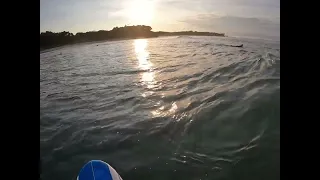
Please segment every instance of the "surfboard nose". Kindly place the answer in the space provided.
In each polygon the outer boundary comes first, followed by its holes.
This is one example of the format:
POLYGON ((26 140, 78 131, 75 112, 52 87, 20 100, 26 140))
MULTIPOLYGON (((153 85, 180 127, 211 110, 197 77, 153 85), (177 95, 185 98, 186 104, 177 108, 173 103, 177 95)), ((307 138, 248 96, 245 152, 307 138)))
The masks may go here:
POLYGON ((107 163, 103 161, 99 160, 91 160, 83 166, 77 178, 77 180, 122 180, 119 174, 107 163))

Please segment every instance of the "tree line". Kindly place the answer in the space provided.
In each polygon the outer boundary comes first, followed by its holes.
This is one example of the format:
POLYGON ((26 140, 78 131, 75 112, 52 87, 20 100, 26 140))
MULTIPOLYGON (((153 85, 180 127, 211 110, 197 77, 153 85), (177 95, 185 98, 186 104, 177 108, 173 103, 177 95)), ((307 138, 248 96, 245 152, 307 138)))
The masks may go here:
POLYGON ((215 33, 207 32, 187 31, 175 32, 168 32, 160 31, 156 32, 150 31, 153 29, 149 26, 143 25, 134 26, 114 27, 111 31, 104 30, 94 31, 84 32, 86 33, 81 32, 74 34, 67 31, 59 32, 55 33, 50 31, 42 32, 40 34, 40 49, 48 48, 53 47, 69 44, 77 43, 82 42, 99 41, 104 40, 109 40, 123 38, 145 38, 161 36, 182 35, 190 35, 213 36, 224 36, 224 34, 215 33))
POLYGON ((82 42, 95 41, 123 38, 140 38, 154 37, 155 35, 151 30, 153 29, 149 26, 141 25, 136 25, 138 26, 133 26, 115 27, 111 30, 109 31, 105 30, 85 32, 85 33, 81 32, 74 34, 67 31, 59 32, 57 33, 49 31, 43 32, 40 33, 40 48, 45 48, 58 46, 62 45, 82 42))

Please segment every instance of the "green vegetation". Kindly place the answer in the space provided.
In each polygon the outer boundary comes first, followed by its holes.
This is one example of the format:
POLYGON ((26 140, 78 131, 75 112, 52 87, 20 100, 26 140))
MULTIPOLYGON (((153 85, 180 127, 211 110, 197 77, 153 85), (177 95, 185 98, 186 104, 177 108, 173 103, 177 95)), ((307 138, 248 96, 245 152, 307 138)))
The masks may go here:
POLYGON ((185 31, 177 32, 165 32, 161 31, 157 32, 150 31, 153 29, 149 26, 141 25, 133 26, 116 27, 109 31, 105 30, 86 32, 84 33, 80 32, 75 34, 65 31, 56 33, 48 31, 40 33, 40 50, 43 49, 59 46, 69 44, 84 42, 98 41, 107 40, 121 39, 134 38, 146 38, 162 36, 192 35, 201 36, 224 36, 224 34, 215 33, 207 32, 185 31))

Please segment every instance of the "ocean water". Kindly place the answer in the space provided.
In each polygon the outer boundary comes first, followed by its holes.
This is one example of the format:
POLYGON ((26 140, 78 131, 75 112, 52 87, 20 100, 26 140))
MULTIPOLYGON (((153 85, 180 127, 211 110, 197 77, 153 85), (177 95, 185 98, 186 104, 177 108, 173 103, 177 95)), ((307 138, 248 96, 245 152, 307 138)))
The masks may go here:
POLYGON ((188 180, 229 180, 233 179, 256 180, 271 180, 280 179, 280 42, 271 40, 212 37, 195 37, 179 36, 92 43, 73 45, 40 52, 40 151, 42 172, 41 176, 43 180, 74 180, 82 166, 89 160, 98 159, 106 161, 116 169, 124 180, 175 180, 179 179, 188 180), (242 48, 226 46, 243 44, 242 48))

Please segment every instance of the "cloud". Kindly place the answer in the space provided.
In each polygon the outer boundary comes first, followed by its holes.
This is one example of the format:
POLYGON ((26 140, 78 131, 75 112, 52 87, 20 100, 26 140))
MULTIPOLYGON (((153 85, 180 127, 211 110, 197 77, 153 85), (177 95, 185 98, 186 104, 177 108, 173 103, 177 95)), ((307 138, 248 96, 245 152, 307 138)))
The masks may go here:
POLYGON ((181 10, 192 12, 200 13, 210 13, 226 15, 230 16, 253 17, 269 17, 280 16, 280 0, 196 0, 198 1, 190 0, 159 0, 159 5, 171 9, 175 9, 177 13, 181 10))
MULTIPOLYGON (((121 7, 117 4, 117 0, 107 0, 109 1, 101 0, 93 0, 89 1, 85 0, 40 0, 40 31, 48 30, 57 31, 69 30, 76 29, 80 31, 93 30, 95 25, 99 25, 110 22, 109 14, 113 12, 118 11, 121 7)), ((115 17, 113 21, 117 20, 115 17)))
POLYGON ((184 23, 188 26, 192 28, 193 27, 198 27, 199 29, 207 31, 222 32, 226 33, 230 35, 234 35, 257 36, 267 36, 280 37, 280 17, 274 18, 257 18, 253 17, 251 18, 247 17, 231 16, 221 16, 214 14, 199 14, 195 16, 190 16, 185 18, 179 21, 184 23))
MULTIPOLYGON (((219 31, 229 33, 257 32, 261 34, 270 34, 277 33, 280 25, 280 0, 186 0, 146 0, 154 2, 154 19, 150 25, 158 30, 168 30, 172 31, 187 30, 202 30, 219 31)), ((70 30, 74 32, 79 31, 83 31, 105 29, 110 29, 115 26, 121 26, 128 23, 130 19, 128 16, 128 9, 135 8, 132 4, 139 5, 139 1, 133 0, 44 0, 40 0, 40 30, 50 30, 55 31, 70 30)))

